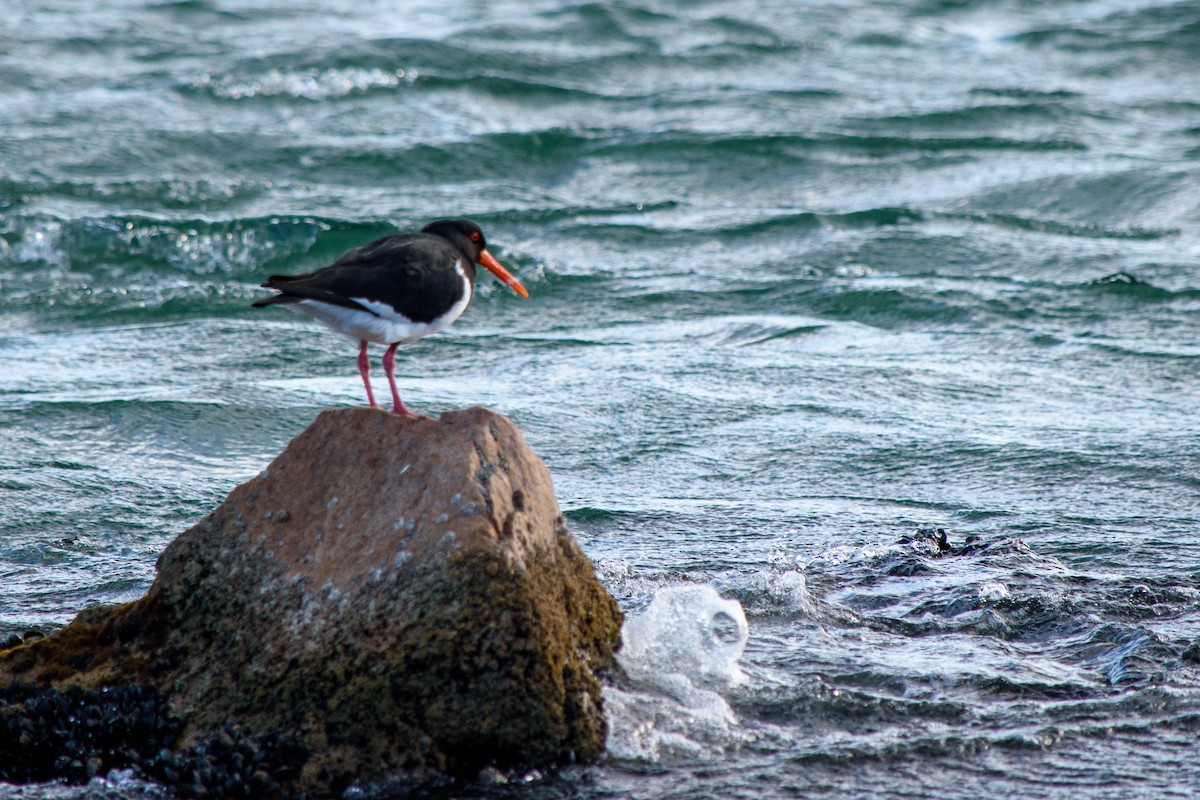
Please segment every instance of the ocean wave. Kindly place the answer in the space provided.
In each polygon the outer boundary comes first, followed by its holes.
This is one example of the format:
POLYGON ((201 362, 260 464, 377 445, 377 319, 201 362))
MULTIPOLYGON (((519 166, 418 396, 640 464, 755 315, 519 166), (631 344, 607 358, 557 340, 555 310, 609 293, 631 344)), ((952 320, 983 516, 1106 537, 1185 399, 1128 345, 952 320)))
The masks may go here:
POLYGON ((1005 129, 1011 126, 1021 126, 1039 122, 1055 122, 1068 118, 1077 119, 1081 113, 1077 110, 1064 106, 1065 97, 1048 96, 1040 98, 1026 98, 1024 102, 1002 103, 979 105, 964 105, 954 108, 903 114, 853 118, 849 121, 857 126, 875 130, 950 130, 960 134, 966 129, 995 127, 1005 129))
POLYGON ((1152 53, 1179 52, 1193 59, 1200 44, 1200 8, 1188 1, 1162 4, 1149 4, 1140 8, 1116 10, 1092 19, 1079 20, 1069 24, 1047 25, 1016 34, 1011 38, 1014 42, 1035 47, 1048 46, 1068 52, 1091 52, 1148 51, 1152 53))
MULTIPOLYGON (((935 137, 922 135, 876 134, 849 132, 751 134, 734 132, 708 133, 680 130, 671 130, 620 138, 621 152, 645 156, 669 156, 672 160, 697 158, 703 154, 710 158, 740 156, 804 159, 829 150, 860 151, 881 155, 902 152, 947 152, 1012 150, 1033 152, 1082 151, 1088 149, 1082 142, 1059 138, 1022 138, 992 135, 935 137)), ((610 153, 616 142, 600 148, 599 153, 610 153)))
POLYGON ((835 319, 852 320, 865 324, 887 328, 899 325, 924 324, 948 324, 964 322, 973 318, 976 313, 968 303, 956 302, 951 298, 942 297, 917 289, 853 286, 816 293, 809 298, 809 307, 816 314, 835 319))
POLYGON ((97 273, 114 275, 139 270, 176 272, 199 276, 217 273, 239 275, 279 258, 289 259, 313 247, 320 235, 351 231, 365 235, 385 228, 377 223, 348 223, 311 217, 267 217, 217 221, 200 218, 184 219, 162 219, 131 215, 63 219, 41 213, 27 216, 8 216, 0 225, 0 241, 6 243, 0 258, 0 268, 14 270, 46 264, 64 269, 78 263, 89 263, 97 273))
POLYGON ((235 78, 229 75, 219 76, 204 75, 189 84, 188 88, 207 94, 217 99, 232 100, 284 97, 314 101, 320 101, 384 90, 395 90, 416 80, 415 70, 406 71, 402 68, 386 69, 354 67, 320 69, 316 68, 284 70, 273 68, 254 78, 235 78))
POLYGON ((154 208, 195 212, 219 208, 260 197, 272 187, 267 180, 238 177, 198 176, 178 176, 80 179, 50 178, 40 173, 19 178, 9 175, 0 175, 0 209, 10 211, 42 205, 48 199, 78 201, 99 207, 154 208))
POLYGON ((1127 272, 1117 272, 1086 282, 1085 287, 1099 290, 1109 294, 1143 300, 1167 300, 1182 296, 1200 296, 1200 290, 1188 290, 1181 292, 1175 292, 1158 287, 1127 272))
POLYGON ((420 142, 385 145, 345 144, 279 148, 278 155, 328 179, 370 185, 401 180, 418 180, 445 183, 484 179, 541 181, 553 184, 578 173, 582 164, 612 162, 647 164, 719 163, 723 171, 742 161, 769 163, 774 170, 824 157, 828 152, 853 151, 879 156, 903 152, 938 152, 1009 150, 1040 152, 1086 149, 1081 143, 1067 140, 986 136, 940 137, 841 134, 764 134, 712 133, 678 130, 634 134, 616 129, 561 126, 528 130, 446 136, 420 142))
POLYGON ((171 220, 137 216, 63 219, 47 215, 11 216, 0 222, 0 277, 6 290, 0 297, 0 309, 20 313, 30 327, 141 323, 170 320, 198 314, 221 316, 237 312, 254 297, 255 286, 270 272, 297 272, 329 264, 352 246, 395 230, 385 223, 355 223, 312 217, 267 217, 218 221, 202 219, 171 220))
POLYGON ((1076 224, 1052 219, 1023 216, 1015 213, 981 212, 936 212, 928 215, 933 218, 983 224, 1027 232, 1098 239, 1156 240, 1179 236, 1182 231, 1177 228, 1145 228, 1136 226, 1118 227, 1092 223, 1076 224))

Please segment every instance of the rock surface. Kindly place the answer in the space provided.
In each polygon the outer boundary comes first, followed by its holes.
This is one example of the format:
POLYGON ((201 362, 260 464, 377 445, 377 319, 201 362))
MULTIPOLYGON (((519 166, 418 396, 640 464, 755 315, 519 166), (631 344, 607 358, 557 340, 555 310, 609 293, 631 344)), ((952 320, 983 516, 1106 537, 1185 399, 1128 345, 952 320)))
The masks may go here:
POLYGON ((339 792, 351 782, 475 773, 484 766, 521 767, 594 759, 603 752, 605 729, 597 671, 611 668, 622 615, 564 524, 546 468, 511 422, 482 408, 444 414, 440 420, 404 418, 372 409, 325 410, 262 474, 237 488, 211 515, 176 539, 158 559, 159 574, 146 597, 127 605, 87 610, 60 632, 0 652, 0 684, 15 680, 56 689, 136 684, 165 695, 185 727, 176 747, 189 746, 235 722, 262 736, 292 736, 307 755, 291 790, 320 795, 339 792))

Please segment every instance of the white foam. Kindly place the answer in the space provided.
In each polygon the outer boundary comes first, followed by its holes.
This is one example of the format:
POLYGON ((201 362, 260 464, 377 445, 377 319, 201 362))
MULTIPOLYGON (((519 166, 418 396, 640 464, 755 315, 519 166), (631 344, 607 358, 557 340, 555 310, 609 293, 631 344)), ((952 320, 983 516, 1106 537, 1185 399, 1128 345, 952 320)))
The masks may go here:
POLYGON ((738 664, 748 638, 748 623, 738 601, 724 599, 710 586, 683 586, 661 589, 643 614, 627 619, 622 629, 623 645, 616 657, 629 680, 623 687, 606 686, 604 692, 609 728, 607 744, 610 754, 617 758, 656 762, 666 758, 698 757, 721 751, 740 740, 735 713, 720 692, 746 679, 738 664))
POLYGON ((626 620, 622 630, 623 645, 617 656, 626 673, 635 680, 653 682, 660 676, 678 674, 695 683, 721 686, 739 683, 745 679, 738 665, 748 638, 748 624, 740 603, 722 598, 713 587, 697 585, 665 588, 657 592, 650 606, 643 614, 626 620))
POLYGON ((989 581, 981 584, 978 588, 978 596, 980 600, 987 602, 994 602, 1011 597, 1011 593, 1005 584, 999 581, 989 581))

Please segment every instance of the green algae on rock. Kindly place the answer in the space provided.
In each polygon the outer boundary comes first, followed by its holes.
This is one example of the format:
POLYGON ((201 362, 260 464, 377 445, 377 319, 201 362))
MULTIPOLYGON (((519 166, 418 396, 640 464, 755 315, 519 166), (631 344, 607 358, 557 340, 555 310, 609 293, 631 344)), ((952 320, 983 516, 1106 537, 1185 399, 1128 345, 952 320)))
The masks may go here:
POLYGON ((56 688, 138 684, 162 693, 185 725, 177 746, 194 745, 234 722, 262 736, 291 736, 308 755, 291 789, 319 794, 338 792, 351 782, 471 774, 487 766, 522 767, 595 759, 603 752, 605 731, 597 673, 610 668, 619 642, 620 610, 595 577, 593 566, 564 525, 547 470, 510 420, 475 407, 433 420, 404 418, 371 409, 326 410, 258 476, 234 490, 215 511, 168 546, 158 561, 159 575, 146 596, 134 603, 85 611, 60 632, 0 652, 0 683, 16 680, 56 688))

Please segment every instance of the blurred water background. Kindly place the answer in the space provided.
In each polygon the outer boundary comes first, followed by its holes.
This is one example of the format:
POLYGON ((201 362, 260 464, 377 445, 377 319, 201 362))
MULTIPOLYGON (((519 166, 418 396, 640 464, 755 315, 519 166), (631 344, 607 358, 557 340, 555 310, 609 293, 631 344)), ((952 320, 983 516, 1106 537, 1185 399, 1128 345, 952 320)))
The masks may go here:
MULTIPOLYGON (((322 267, 353 245, 444 216, 471 216, 533 296, 523 302, 485 275, 470 310, 451 330, 400 350, 397 371, 405 402, 425 414, 482 403, 516 420, 551 469, 563 508, 609 588, 632 616, 646 611, 657 591, 709 585, 741 608, 715 614, 717 640, 736 639, 742 609, 749 634, 738 667, 697 664, 610 690, 610 760, 477 792, 526 798, 889 797, 1192 798, 1200 786, 1200 440, 1200 2, 907 0, 654 2, 321 0, 8 0, 0 31, 0 635, 62 626, 84 607, 140 597, 162 547, 260 469, 323 408, 363 403, 352 344, 295 315, 248 308, 266 275, 322 267)), ((156 788, 116 779, 87 787, 0 788, 19 797, 155 796, 156 788)), ((659 608, 660 642, 680 637, 687 624, 659 608)))

